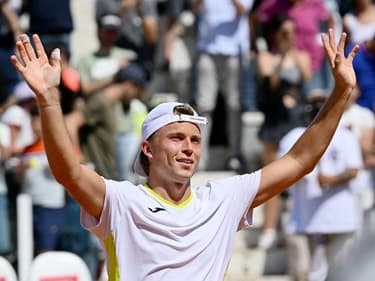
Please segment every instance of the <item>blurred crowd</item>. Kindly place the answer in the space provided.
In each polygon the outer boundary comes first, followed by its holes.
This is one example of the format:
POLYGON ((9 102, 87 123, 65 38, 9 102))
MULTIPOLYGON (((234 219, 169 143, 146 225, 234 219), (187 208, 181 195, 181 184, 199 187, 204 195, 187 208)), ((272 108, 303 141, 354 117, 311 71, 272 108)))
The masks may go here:
POLYGON ((10 62, 18 35, 24 32, 39 35, 48 54, 60 47, 62 72, 60 90, 61 106, 72 143, 80 160, 106 178, 142 182, 132 171, 132 163, 139 149, 141 125, 148 111, 161 101, 175 100, 192 104, 202 116, 207 117, 210 125, 203 130, 202 154, 199 170, 207 170, 210 165, 210 148, 216 140, 224 137, 226 147, 225 168, 238 173, 250 172, 242 147, 253 144, 242 144, 243 124, 241 117, 245 112, 260 112, 264 117, 257 136, 262 148, 261 164, 266 165, 285 153, 315 114, 334 87, 329 65, 324 57, 320 34, 333 27, 338 41, 341 32, 346 31, 348 50, 355 44, 361 45, 354 62, 357 79, 357 85, 331 145, 316 169, 285 193, 270 200, 264 207, 264 224, 257 246, 267 250, 278 245, 286 234, 290 261, 291 280, 326 280, 331 268, 350 251, 352 245, 363 229, 364 216, 374 207, 375 127, 375 3, 370 0, 96 0, 93 17, 96 25, 97 49, 73 60, 72 33, 79 18, 73 18, 70 0, 0 0, 0 254, 14 263, 16 259, 15 201, 19 193, 29 193, 32 199, 35 255, 48 250, 67 250, 79 254, 88 264, 93 277, 100 275, 103 259, 98 241, 80 227, 78 205, 55 180, 49 169, 40 133, 40 122, 34 94, 20 78, 10 62), (280 212, 287 204, 288 222, 281 226, 280 212))

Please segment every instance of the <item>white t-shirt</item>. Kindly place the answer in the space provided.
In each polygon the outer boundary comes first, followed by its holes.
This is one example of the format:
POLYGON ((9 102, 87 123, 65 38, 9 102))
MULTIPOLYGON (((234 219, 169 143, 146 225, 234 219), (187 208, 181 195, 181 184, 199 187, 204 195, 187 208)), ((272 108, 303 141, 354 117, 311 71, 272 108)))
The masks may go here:
MULTIPOLYGON (((359 203, 349 184, 328 189, 324 189, 319 185, 318 176, 318 172, 328 175, 335 175, 343 171, 348 168, 356 168, 361 169, 363 164, 359 145, 353 134, 348 130, 339 128, 336 132, 329 146, 316 167, 313 171, 298 182, 291 189, 291 204, 290 215, 287 227, 287 233, 335 233, 352 232, 359 229, 362 221, 359 203)), ((280 141, 280 156, 286 153, 304 131, 306 129, 301 127, 292 130, 280 141)))
POLYGON ((16 146, 19 148, 23 148, 31 144, 34 140, 34 136, 33 131, 31 125, 31 118, 29 113, 19 105, 12 105, 3 113, 1 117, 1 121, 9 126, 16 126, 20 128, 20 132, 16 141, 16 146))
POLYGON ((61 208, 65 206, 65 190, 63 186, 56 181, 49 167, 47 157, 44 151, 36 151, 32 152, 23 153, 22 159, 23 163, 28 166, 24 173, 24 177, 22 183, 22 192, 26 193, 31 195, 33 205, 36 205, 48 208, 61 208))
MULTIPOLYGON (((371 110, 367 108, 354 103, 345 111, 342 117, 339 125, 348 128, 352 131, 359 141, 361 140, 364 129, 375 129, 375 118, 374 114, 371 110)), ((372 207, 374 203, 374 197, 373 182, 371 173, 371 169, 361 169, 359 173, 355 179, 351 181, 350 185, 355 188, 358 197, 364 210, 366 210, 372 207)))
POLYGON ((83 210, 81 214, 82 225, 97 236, 102 241, 107 257, 107 266, 110 280, 154 281, 169 280, 221 281, 231 258, 236 231, 248 225, 251 214, 249 207, 254 199, 259 187, 261 171, 250 174, 230 177, 225 179, 210 181, 207 185, 193 188, 191 195, 184 203, 177 205, 171 203, 162 198, 150 189, 141 185, 136 186, 127 181, 120 182, 105 180, 106 186, 105 202, 99 222, 83 210))

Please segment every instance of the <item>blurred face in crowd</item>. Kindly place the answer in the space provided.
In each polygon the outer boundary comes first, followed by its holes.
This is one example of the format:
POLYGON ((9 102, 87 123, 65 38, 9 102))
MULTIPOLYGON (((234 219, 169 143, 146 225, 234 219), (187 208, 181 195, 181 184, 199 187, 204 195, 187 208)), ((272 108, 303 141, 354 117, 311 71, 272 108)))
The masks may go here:
POLYGON ((275 34, 276 44, 281 51, 286 51, 294 47, 295 37, 295 25, 293 21, 289 19, 287 19, 283 21, 278 29, 275 34))
POLYGON ((98 31, 98 37, 100 41, 103 46, 110 46, 108 47, 114 46, 118 38, 119 34, 119 30, 116 28, 101 27, 98 31))

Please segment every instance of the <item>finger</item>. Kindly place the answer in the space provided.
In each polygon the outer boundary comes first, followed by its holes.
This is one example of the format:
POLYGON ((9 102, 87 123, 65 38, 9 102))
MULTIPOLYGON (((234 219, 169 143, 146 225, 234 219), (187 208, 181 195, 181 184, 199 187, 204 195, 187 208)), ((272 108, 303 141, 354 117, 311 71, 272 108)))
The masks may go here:
POLYGON ((30 61, 36 58, 35 52, 31 44, 29 37, 25 34, 21 34, 20 37, 20 39, 23 45, 27 55, 30 61))
POLYGON ((11 61, 13 65, 19 73, 22 73, 24 69, 24 67, 20 62, 16 55, 12 55, 11 57, 11 61))
POLYGON ((321 37, 323 44, 325 52, 331 67, 335 66, 334 65, 334 57, 335 55, 331 48, 327 34, 322 34, 321 37))
POLYGON ((53 50, 50 57, 51 58, 51 62, 52 66, 59 66, 60 64, 61 58, 61 54, 60 49, 57 48, 53 50))
POLYGON ((23 62, 23 65, 26 65, 27 62, 29 62, 29 58, 26 52, 25 48, 23 44, 19 39, 16 43, 16 48, 19 55, 19 57, 21 61, 22 64, 23 62))
POLYGON ((359 45, 357 43, 352 49, 348 55, 347 60, 348 58, 348 62, 352 63, 353 60, 355 56, 359 49, 359 45))
POLYGON ((338 46, 338 48, 339 52, 343 54, 344 52, 345 44, 347 36, 347 35, 344 31, 341 35, 340 40, 338 46))
POLYGON ((46 56, 46 54, 42 43, 39 36, 37 34, 33 34, 33 39, 35 46, 36 53, 39 59, 40 58, 44 56, 46 56))
POLYGON ((329 34, 329 42, 332 49, 336 54, 336 52, 337 50, 335 37, 334 32, 332 28, 329 28, 328 32, 329 34))

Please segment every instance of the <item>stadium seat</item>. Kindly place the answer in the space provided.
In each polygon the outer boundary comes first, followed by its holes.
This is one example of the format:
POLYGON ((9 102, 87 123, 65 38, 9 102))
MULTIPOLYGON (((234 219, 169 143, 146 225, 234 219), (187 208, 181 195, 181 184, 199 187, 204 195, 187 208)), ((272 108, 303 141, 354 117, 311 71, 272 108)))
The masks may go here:
POLYGON ((85 262, 77 255, 70 252, 58 251, 50 251, 41 254, 36 257, 32 263, 30 268, 30 272, 28 281, 92 281, 92 279, 88 268, 85 262))
POLYGON ((17 281, 18 279, 16 273, 14 269, 10 263, 4 257, 0 256, 0 281, 17 281))

